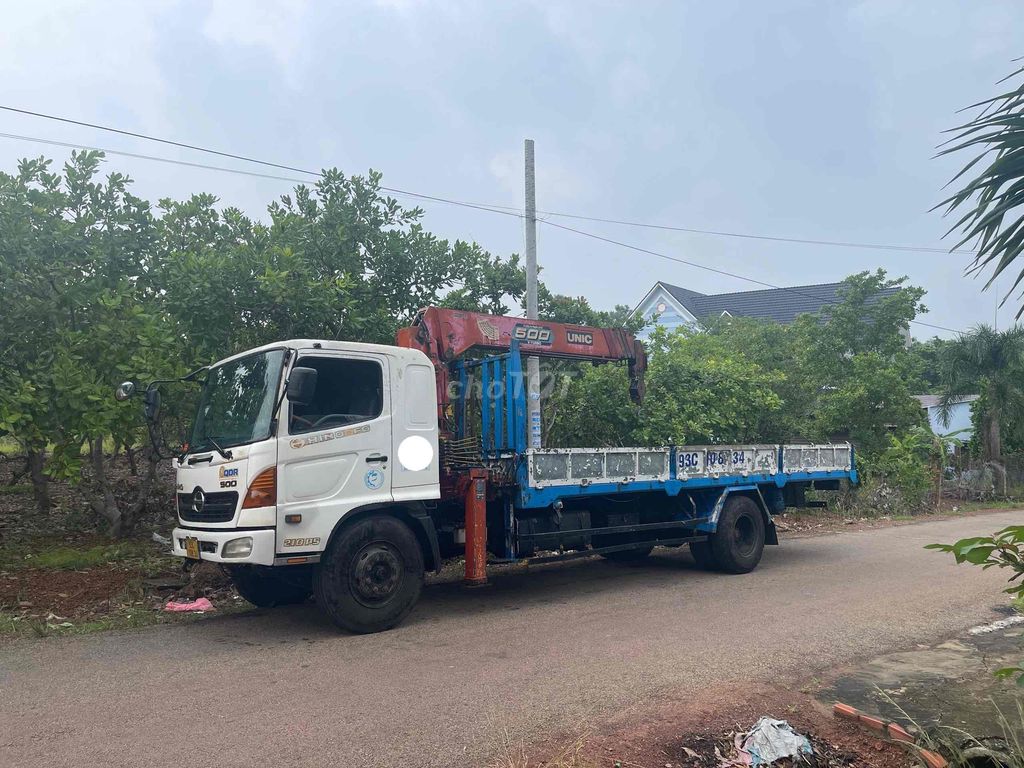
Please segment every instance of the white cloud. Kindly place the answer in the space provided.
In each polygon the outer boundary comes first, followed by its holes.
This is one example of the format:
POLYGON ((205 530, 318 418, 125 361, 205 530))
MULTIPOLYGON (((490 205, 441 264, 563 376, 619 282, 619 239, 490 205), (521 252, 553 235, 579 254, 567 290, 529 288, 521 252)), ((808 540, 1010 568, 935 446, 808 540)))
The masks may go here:
POLYGON ((616 105, 620 107, 626 107, 636 103, 647 95, 651 88, 650 79, 646 71, 635 59, 627 58, 614 67, 609 76, 609 91, 616 105))
MULTIPOLYGON (((167 125, 165 78, 157 60, 159 15, 167 9, 168 2, 122 2, 99 5, 87 2, 49 2, 45 3, 12 3, 4 5, 4 20, 0 27, 0 70, 6 73, 4 88, 5 100, 11 104, 87 119, 115 115, 136 130, 157 130, 167 125)), ((38 129, 39 123, 7 124, 14 129, 38 129)), ((53 136, 60 130, 52 124, 36 133, 53 136)))
POLYGON ((259 3, 248 2, 244 0, 213 0, 210 10, 202 25, 202 33, 210 40, 221 46, 252 46, 266 48, 279 64, 289 85, 296 86, 304 68, 309 59, 309 53, 305 44, 310 5, 309 0, 265 0, 259 3))
MULTIPOLYGON (((570 202, 577 202, 583 194, 586 187, 583 179, 539 142, 535 160, 536 168, 537 208, 554 208, 570 202)), ((496 154, 490 159, 488 167, 491 175, 502 189, 512 194, 519 205, 524 197, 524 157, 522 149, 515 151, 504 151, 496 154)))

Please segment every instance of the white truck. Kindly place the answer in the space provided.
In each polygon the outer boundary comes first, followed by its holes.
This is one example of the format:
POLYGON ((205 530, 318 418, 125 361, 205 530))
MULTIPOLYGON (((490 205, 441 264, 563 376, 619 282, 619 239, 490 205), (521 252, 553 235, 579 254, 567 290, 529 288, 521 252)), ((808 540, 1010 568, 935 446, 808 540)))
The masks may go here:
MULTIPOLYGON (((339 341, 299 339, 270 344, 226 358, 188 377, 203 380, 191 437, 175 458, 177 526, 172 535, 175 555, 223 564, 243 597, 260 607, 305 601, 312 594, 338 626, 354 632, 374 632, 393 627, 409 613, 420 595, 425 570, 439 568, 446 557, 465 554, 467 583, 485 583, 487 562, 543 561, 599 554, 617 560, 643 558, 656 546, 688 545, 700 566, 739 574, 757 566, 764 545, 778 543, 771 515, 800 502, 807 487, 829 488, 858 480, 850 445, 770 445, 528 449, 522 358, 524 354, 600 362, 627 361, 635 400, 643 397, 644 347, 627 332, 429 308, 389 346, 339 341)), ((145 390, 146 414, 151 424, 159 419, 158 381, 145 390)), ((119 388, 119 400, 129 396, 135 387, 128 382, 119 388)))

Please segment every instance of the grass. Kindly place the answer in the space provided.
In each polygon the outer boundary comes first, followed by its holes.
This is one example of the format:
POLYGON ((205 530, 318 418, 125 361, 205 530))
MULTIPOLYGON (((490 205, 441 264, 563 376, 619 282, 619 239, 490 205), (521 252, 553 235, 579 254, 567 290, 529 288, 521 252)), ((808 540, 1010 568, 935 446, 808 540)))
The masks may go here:
MULTIPOLYGON (((87 621, 48 621, 32 618, 24 618, 16 614, 0 611, 0 637, 50 637, 83 635, 114 630, 134 630, 156 625, 198 620, 208 614, 172 614, 153 609, 136 606, 132 611, 126 609, 87 621)), ((239 610, 228 610, 218 609, 217 613, 223 614, 239 612, 239 610)))
POLYGON ((32 486, 28 484, 16 484, 12 485, 6 485, 0 486, 0 495, 27 495, 32 493, 32 486))
MULTIPOLYGON (((9 568, 28 567, 59 570, 79 570, 114 563, 132 563, 145 566, 168 565, 174 562, 159 552, 153 543, 141 540, 112 543, 101 543, 79 546, 70 546, 65 544, 48 546, 41 542, 25 542, 19 546, 0 550, 0 566, 9 568)), ((147 567, 145 572, 150 573, 151 568, 147 567)))
POLYGON ((124 611, 107 615, 93 620, 78 623, 64 620, 59 621, 55 620, 47 621, 41 619, 24 617, 4 611, 0 611, 0 636, 48 637, 55 636, 78 635, 117 629, 122 630, 135 629, 167 622, 168 617, 157 611, 141 609, 132 611, 124 611))
POLYGON ((1024 768, 1024 702, 1017 701, 1016 712, 1008 716, 993 703, 996 715, 993 726, 998 725, 999 734, 993 733, 979 737, 959 728, 943 725, 926 728, 912 718, 893 699, 880 689, 876 689, 881 698, 889 702, 918 733, 917 749, 923 748, 939 753, 948 759, 951 766, 1001 766, 1005 768, 1024 768))
POLYGON ((85 635, 115 630, 128 631, 158 625, 197 621, 213 616, 227 616, 253 610, 253 606, 243 600, 219 601, 213 613, 171 613, 145 606, 125 606, 114 612, 85 621, 76 621, 57 619, 47 621, 0 610, 0 637, 42 638, 85 635))

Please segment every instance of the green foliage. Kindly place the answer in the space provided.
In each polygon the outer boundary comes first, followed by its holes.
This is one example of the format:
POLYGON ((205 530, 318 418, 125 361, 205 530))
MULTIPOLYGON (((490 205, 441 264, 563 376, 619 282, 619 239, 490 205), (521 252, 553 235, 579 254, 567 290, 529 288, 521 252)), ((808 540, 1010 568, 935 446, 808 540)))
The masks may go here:
MULTIPOLYGON (((975 167, 981 169, 955 193, 938 204, 935 208, 946 207, 946 215, 958 209, 967 209, 948 231, 960 230, 961 237, 954 249, 974 242, 976 252, 969 271, 977 272, 991 267, 992 273, 986 288, 1024 252, 1024 124, 1024 82, 1013 89, 968 107, 981 109, 972 121, 950 129, 953 134, 939 155, 963 151, 979 152, 949 183, 955 183, 975 167)), ((1006 295, 1007 299, 1024 278, 1023 268, 1006 295)), ((1005 78, 1003 82, 1024 75, 1024 67, 1005 78)), ((1016 314, 1019 319, 1024 313, 1023 305, 1016 314)))
MULTIPOLYGON (((129 178, 115 172, 99 181, 99 152, 73 153, 59 175, 51 172, 45 159, 22 161, 16 175, 0 174, 0 295, 15 297, 0 315, 0 339, 6 364, 0 371, 0 432, 10 433, 26 451, 50 450, 49 475, 74 481, 80 477, 83 444, 100 444, 107 435, 122 443, 134 442, 139 426, 137 415, 119 406, 110 396, 112 385, 134 373, 152 377, 177 370, 176 340, 169 322, 146 303, 148 277, 154 266, 154 227, 149 205, 128 192, 129 178)), ((122 516, 99 467, 95 470, 91 501, 116 532, 122 516)))
POLYGON ((1000 332, 986 325, 978 325, 969 333, 963 334, 945 346, 940 359, 941 369, 942 399, 940 413, 947 417, 952 406, 966 395, 980 393, 983 397, 973 406, 973 413, 977 419, 977 434, 985 459, 998 461, 1003 453, 1002 434, 1004 422, 1019 425, 1024 408, 1024 329, 1019 326, 1000 332))
POLYGON ((951 341, 935 337, 926 341, 914 341, 908 349, 914 369, 918 372, 918 383, 915 390, 919 394, 941 394, 942 388, 941 380, 942 376, 941 365, 944 351, 951 341))
MULTIPOLYGON (((712 319, 700 333, 683 329, 671 334, 658 327, 650 336, 646 400, 639 408, 628 401, 624 372, 614 367, 587 368, 571 383, 565 395, 545 407, 557 410, 548 431, 548 443, 561 445, 768 442, 802 439, 812 440, 851 439, 863 458, 890 450, 890 434, 903 434, 923 421, 922 411, 909 390, 921 367, 906 347, 906 325, 924 308, 920 302, 923 290, 906 285, 906 278, 889 279, 882 270, 848 277, 841 302, 821 317, 802 316, 793 324, 783 325, 739 317, 712 319)), ((558 297, 559 319, 591 322, 585 302, 558 297)))
POLYGON ((519 299, 525 288, 525 274, 516 255, 506 259, 492 256, 473 243, 441 240, 421 227, 422 209, 403 209, 397 201, 380 193, 380 173, 349 177, 336 170, 327 170, 313 188, 301 186, 269 207, 270 226, 249 220, 235 209, 216 210, 214 197, 200 194, 184 202, 161 201, 162 215, 157 223, 158 236, 160 300, 190 346, 190 360, 197 365, 271 341, 289 338, 341 338, 389 344, 398 328, 409 323, 417 310, 432 303, 476 311, 503 312, 505 299, 519 299))
MULTIPOLYGON (((973 537, 962 539, 950 544, 933 543, 924 548, 952 554, 957 564, 966 563, 988 569, 993 567, 1010 569, 1011 573, 1009 580, 1010 585, 1004 591, 1018 600, 1024 597, 1024 534, 1024 526, 1009 526, 989 536, 973 537)), ((1017 676, 1017 684, 1024 687, 1024 667, 1018 665, 997 670, 995 674, 999 677, 1017 676)))
POLYGON ((730 349, 722 337, 683 330, 669 333, 659 327, 651 334, 647 380, 647 393, 643 405, 637 406, 629 401, 625 370, 615 366, 589 367, 571 383, 549 433, 548 444, 567 445, 648 445, 713 443, 752 440, 758 436, 762 421, 780 407, 780 401, 772 389, 777 377, 730 349))
POLYGON ((920 301, 924 290, 906 284, 906 278, 890 279, 883 270, 847 277, 840 301, 818 317, 806 315, 785 326, 737 318, 721 318, 710 327, 710 333, 726 338, 732 347, 777 376, 773 388, 783 405, 764 421, 760 439, 778 441, 800 438, 817 441, 851 439, 862 456, 869 457, 887 448, 889 432, 902 432, 922 422, 921 410, 911 395, 911 383, 917 378, 918 362, 906 351, 907 325, 924 308, 920 301))
MULTIPOLYGON (((235 208, 217 209, 213 195, 196 195, 184 201, 161 200, 156 216, 148 203, 129 193, 130 179, 116 172, 100 178, 100 152, 74 153, 58 174, 45 159, 23 161, 14 175, 0 174, 0 295, 11 298, 0 315, 0 438, 17 442, 18 450, 47 456, 46 472, 53 478, 80 481, 87 458, 89 482, 83 487, 95 512, 106 519, 112 534, 130 528, 146 500, 145 481, 130 506, 119 500, 107 475, 103 445, 137 445, 145 438, 137 403, 117 403, 110 394, 120 380, 172 378, 245 348, 284 338, 341 338, 388 343, 423 305, 442 304, 480 311, 503 312, 505 301, 521 298, 526 280, 517 256, 495 258, 473 243, 439 239, 421 227, 422 210, 406 209, 380 191, 380 173, 351 177, 329 169, 313 187, 300 186, 269 207, 269 224, 252 221, 235 208)), ((44 509, 45 476, 34 485, 44 509)), ((183 407, 194 393, 173 393, 183 407)))
POLYGON ((616 305, 612 311, 594 310, 585 296, 573 297, 550 293, 545 286, 540 285, 538 291, 539 318, 558 322, 609 328, 621 327, 634 333, 639 332, 646 324, 641 316, 631 316, 631 308, 627 305, 616 305))
POLYGON ((860 471, 867 482, 884 482, 899 494, 901 505, 913 510, 923 509, 932 487, 932 443, 930 430, 918 427, 901 434, 889 434, 888 445, 881 451, 861 461, 860 471))

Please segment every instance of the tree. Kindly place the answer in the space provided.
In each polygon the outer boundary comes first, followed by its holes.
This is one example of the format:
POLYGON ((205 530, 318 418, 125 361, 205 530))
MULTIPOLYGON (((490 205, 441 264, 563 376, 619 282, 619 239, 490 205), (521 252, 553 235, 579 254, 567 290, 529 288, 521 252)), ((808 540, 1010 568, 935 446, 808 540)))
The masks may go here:
MULTIPOLYGON (((939 203, 935 208, 945 208, 947 215, 961 208, 967 209, 946 234, 960 229, 961 238, 953 249, 976 242, 976 252, 967 271, 977 273, 991 267, 991 274, 986 289, 1024 252, 1024 106, 1024 83, 1013 89, 966 108, 980 110, 975 118, 950 130, 953 135, 943 146, 940 155, 969 150, 980 150, 948 184, 953 184, 978 165, 981 170, 954 194, 939 203)), ((1023 267, 1004 297, 1003 304, 1024 279, 1023 267)), ((1005 78, 1002 82, 1024 75, 1023 66, 1005 78)), ((1024 313, 1023 304, 1016 314, 1019 319, 1024 313)))
POLYGON ((743 442, 757 439, 762 431, 762 420, 780 407, 780 400, 772 389, 778 375, 765 371, 728 346, 723 338, 684 329, 671 333, 659 328, 650 337, 646 396, 643 404, 636 406, 629 400, 626 374, 622 366, 608 365, 584 368, 582 374, 572 382, 552 426, 548 443, 560 445, 657 445, 743 442))
POLYGON ((145 304, 146 276, 153 266, 154 223, 148 203, 128 193, 129 178, 115 172, 99 180, 100 153, 73 153, 59 175, 49 171, 49 160, 23 160, 16 175, 0 174, 0 294, 19 299, 8 303, 0 321, 0 343, 5 362, 0 375, 0 428, 14 436, 39 466, 32 476, 40 509, 46 507, 46 475, 79 481, 85 452, 90 472, 85 490, 89 503, 115 536, 131 526, 143 507, 156 468, 153 458, 133 502, 121 502, 108 471, 103 440, 111 438, 124 445, 134 442, 140 428, 138 413, 119 406, 111 397, 113 385, 132 374, 157 376, 175 368, 175 339, 167 324, 145 304), (43 473, 43 456, 48 447, 51 452, 43 473))
POLYGON ((908 350, 918 372, 918 394, 941 394, 941 360, 943 350, 951 341, 937 337, 924 341, 913 341, 908 350))
POLYGON ((276 339, 307 337, 390 343, 398 327, 409 323, 419 308, 436 303, 476 311, 503 312, 505 299, 518 300, 525 288, 525 275, 517 256, 503 258, 489 254, 473 242, 442 240, 421 226, 422 209, 406 209, 380 191, 380 173, 349 177, 332 168, 312 187, 301 186, 269 206, 270 225, 252 221, 233 208, 217 211, 215 197, 199 194, 183 202, 161 201, 159 295, 192 350, 192 361, 197 364, 276 339))
POLYGON ((1019 414, 1024 406, 1024 328, 1016 327, 1001 333, 983 324, 945 346, 942 355, 942 398, 940 404, 940 418, 948 419, 953 405, 969 394, 982 394, 982 399, 976 402, 984 409, 981 415, 981 442, 984 459, 1000 462, 1002 454, 1002 422, 1014 414, 1019 414))
POLYGON ((603 328, 624 328, 636 334, 645 326, 645 320, 639 316, 632 316, 629 305, 616 305, 612 311, 595 310, 584 296, 574 297, 551 293, 542 282, 538 288, 538 301, 540 318, 557 322, 584 325, 603 328))

